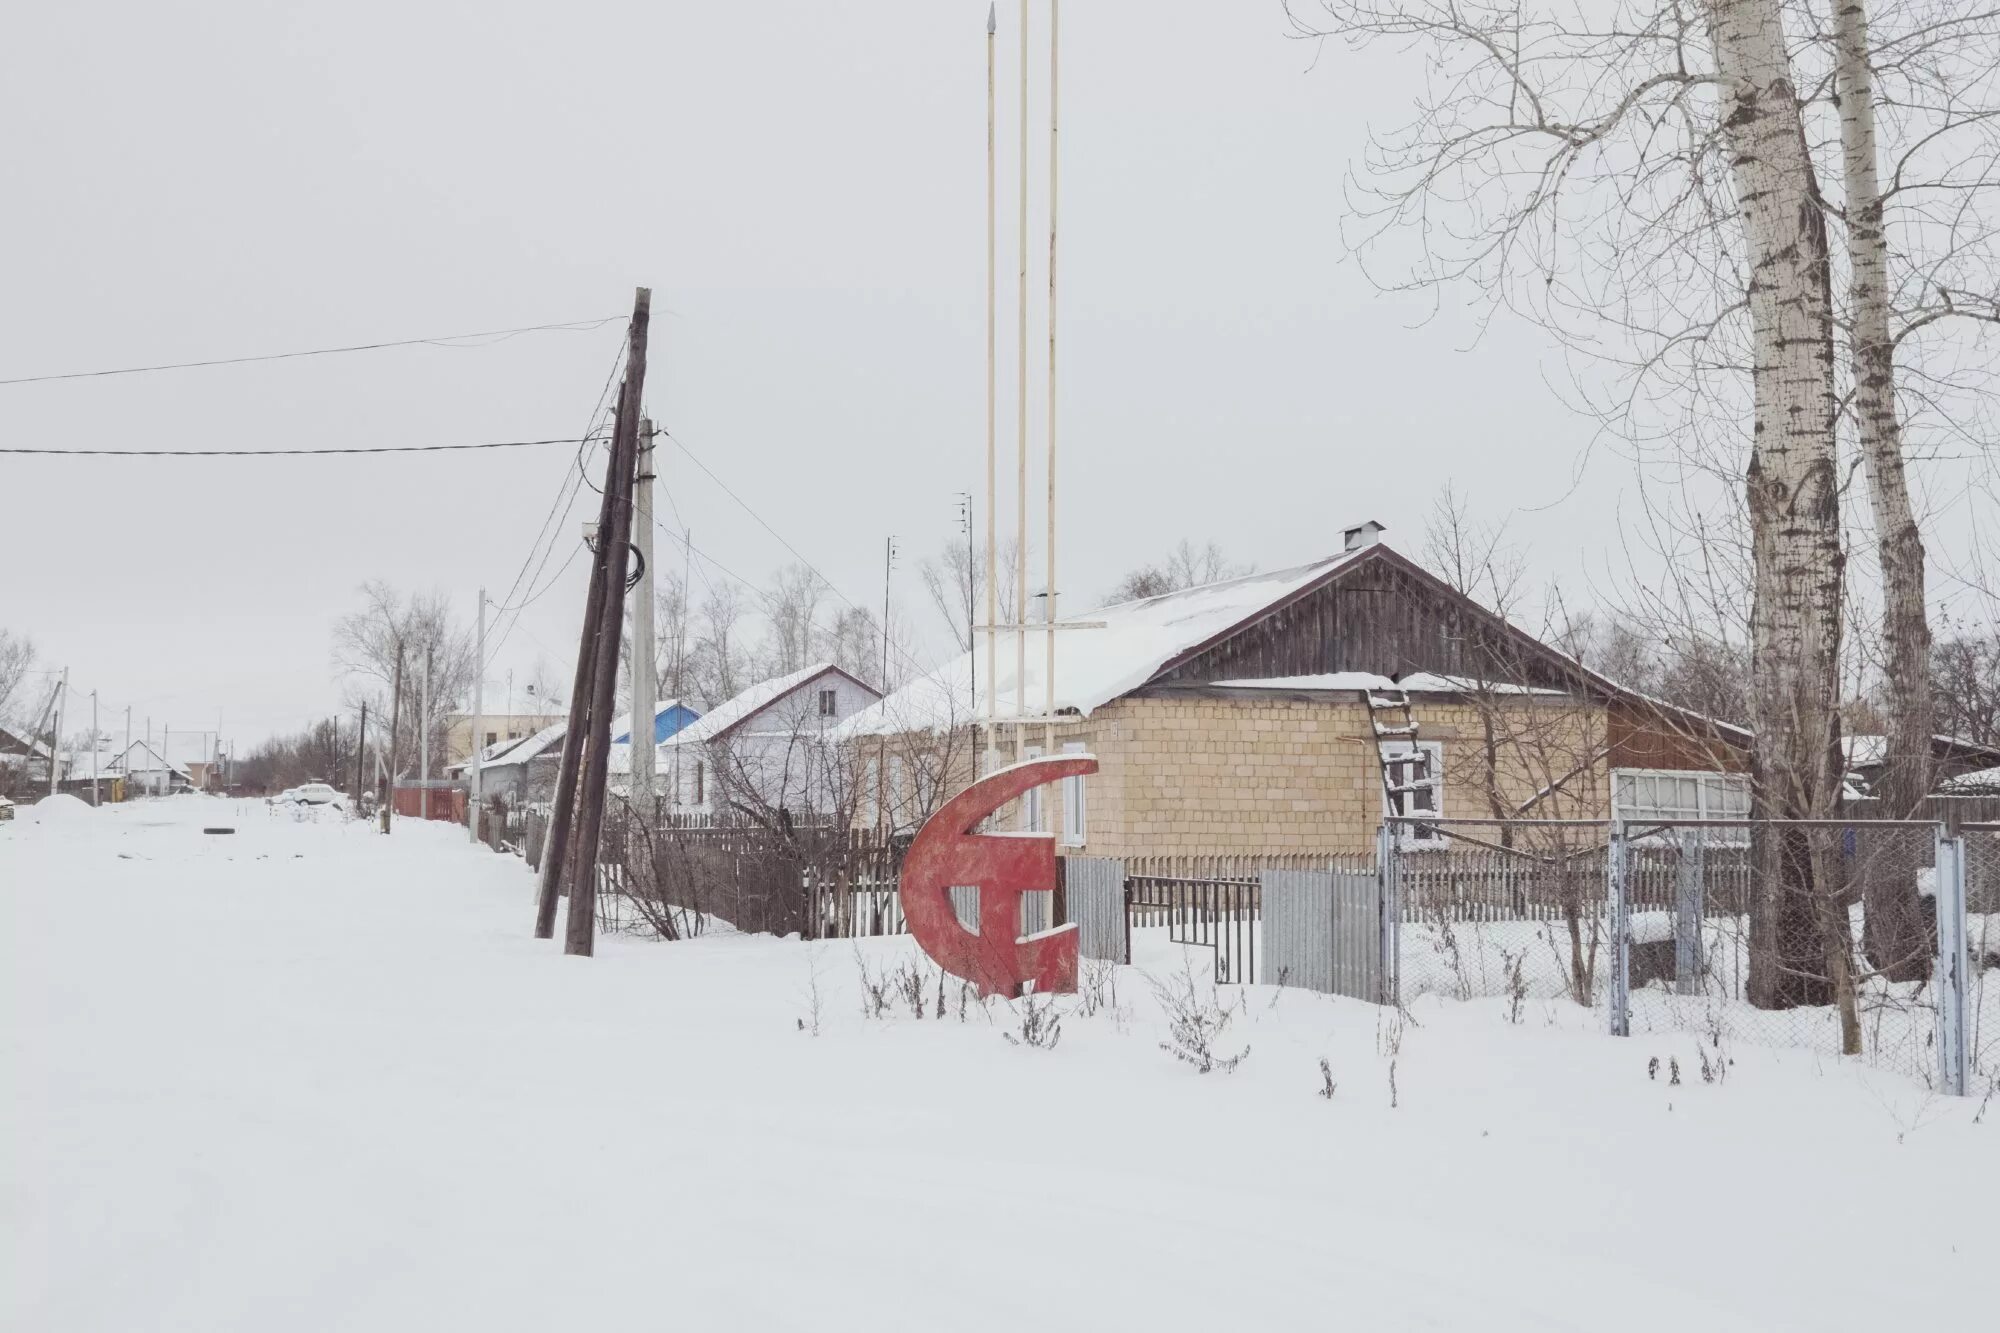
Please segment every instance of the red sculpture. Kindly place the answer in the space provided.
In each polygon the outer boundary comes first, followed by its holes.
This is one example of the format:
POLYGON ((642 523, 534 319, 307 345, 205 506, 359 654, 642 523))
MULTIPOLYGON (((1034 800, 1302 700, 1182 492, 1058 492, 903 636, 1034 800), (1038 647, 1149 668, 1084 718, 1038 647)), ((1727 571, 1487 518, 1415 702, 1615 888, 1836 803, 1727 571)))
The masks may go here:
POLYGON ((1056 871, 1053 835, 1043 832, 974 833, 981 820, 1039 785, 1098 771, 1095 758, 1074 754, 1029 760, 991 773, 951 799, 924 824, 907 852, 901 875, 901 903, 912 936, 940 968, 973 984, 981 996, 1017 997, 1030 982, 1038 993, 1076 991, 1079 950, 1077 928, 1074 922, 1026 937, 1019 937, 1021 893, 1054 890, 1056 871), (979 931, 973 933, 958 921, 949 898, 950 887, 975 886, 979 889, 979 931))

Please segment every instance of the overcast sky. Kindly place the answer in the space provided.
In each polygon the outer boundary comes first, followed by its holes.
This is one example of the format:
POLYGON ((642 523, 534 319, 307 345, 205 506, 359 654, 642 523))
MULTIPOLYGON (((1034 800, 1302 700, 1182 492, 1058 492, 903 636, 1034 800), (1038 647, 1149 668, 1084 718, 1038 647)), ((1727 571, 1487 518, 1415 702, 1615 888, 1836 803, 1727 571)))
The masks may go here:
MULTIPOLYGON (((879 602, 883 537, 904 541, 894 600, 937 643, 914 566, 955 534, 955 492, 976 485, 983 465, 984 0, 388 4, 28 5, 11 17, 0 72, 7 209, 0 378, 621 316, 639 283, 656 293, 649 409, 856 603, 879 602)), ((1535 576, 1583 590, 1617 555, 1630 476, 1618 459, 1585 456, 1591 433, 1547 385, 1561 365, 1536 331, 1504 320, 1481 339, 1464 314, 1378 294, 1340 250, 1341 176, 1375 122, 1401 120, 1414 87, 1410 67, 1291 41, 1278 0, 1093 0, 1064 8, 1060 583, 1073 610, 1185 534, 1267 569, 1335 550, 1343 524, 1372 516, 1413 553, 1437 487, 1447 479, 1528 548, 1535 576)), ((393 459, 0 460, 8 542, 0 615, 107 711, 253 740, 336 707, 328 629, 367 577, 450 592, 470 619, 477 587, 505 595, 573 461, 560 447, 393 459)), ((0 388, 0 437, 16 446, 244 448, 468 442, 580 434, 622 336, 617 321, 592 331, 533 334, 482 348, 429 348, 0 388)), ((662 482, 702 551, 759 583, 790 555, 685 458, 665 451, 662 482)), ((524 614, 495 659, 489 707, 545 658, 566 681, 583 595, 581 560, 524 614)), ((1017 8, 1001 9, 1003 297, 1011 286, 1017 8)), ((1034 5, 1033 288, 1045 283, 1046 5, 1034 5)), ((1033 301, 1035 492, 1040 488, 1044 306, 1033 301)), ((1012 451, 1012 306, 1002 306, 1002 444, 1012 451)), ((579 503, 549 569, 574 550, 579 503)))

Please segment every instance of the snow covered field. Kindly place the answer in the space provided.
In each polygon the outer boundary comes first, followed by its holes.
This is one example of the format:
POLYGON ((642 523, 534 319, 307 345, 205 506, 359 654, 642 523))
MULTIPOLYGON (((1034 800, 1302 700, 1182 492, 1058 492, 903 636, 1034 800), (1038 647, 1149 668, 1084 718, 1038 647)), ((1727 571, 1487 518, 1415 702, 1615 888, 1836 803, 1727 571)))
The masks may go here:
POLYGON ((877 976, 910 960, 906 939, 820 945, 725 935, 670 946, 610 938, 589 961, 528 938, 532 878, 517 860, 467 846, 462 831, 405 820, 387 840, 330 815, 273 817, 261 804, 188 797, 0 826, 0 890, 6 912, 4 1185, 0 1328, 45 1330, 1154 1329, 1824 1330, 1990 1326, 2000 1242, 2000 1106, 1933 1097, 1913 1082, 1811 1053, 1725 1044, 1726 1079, 1703 1083, 1697 1034, 1598 1035, 1595 1016, 1558 1000, 1529 999, 1516 1026, 1503 1001, 1418 1000, 1408 1020, 1360 1003, 1255 987, 1218 997, 1235 1009, 1221 1051, 1252 1050, 1236 1073, 1201 1076, 1161 1051, 1162 1017, 1139 970, 1118 970, 1115 1005, 1066 1017, 1054 1051, 1008 1044, 1009 1005, 932 1017, 863 1017, 861 961, 877 976))

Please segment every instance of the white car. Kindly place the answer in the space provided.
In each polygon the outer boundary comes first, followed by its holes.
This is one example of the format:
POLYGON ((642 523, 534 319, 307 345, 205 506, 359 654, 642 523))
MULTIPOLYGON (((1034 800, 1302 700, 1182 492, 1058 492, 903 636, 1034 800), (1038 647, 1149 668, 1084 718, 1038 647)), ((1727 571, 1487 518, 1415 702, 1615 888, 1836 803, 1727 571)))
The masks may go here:
POLYGON ((304 804, 315 805, 335 803, 343 799, 340 792, 327 783, 321 782, 314 782, 301 785, 287 793, 288 798, 304 804))

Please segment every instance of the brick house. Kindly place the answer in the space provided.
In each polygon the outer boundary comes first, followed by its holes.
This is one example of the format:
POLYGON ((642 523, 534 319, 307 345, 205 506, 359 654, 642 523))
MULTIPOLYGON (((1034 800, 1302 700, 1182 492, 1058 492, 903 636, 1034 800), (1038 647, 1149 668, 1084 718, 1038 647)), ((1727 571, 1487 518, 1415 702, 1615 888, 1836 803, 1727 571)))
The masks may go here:
MULTIPOLYGON (((1747 812, 1747 733, 1630 692, 1495 616, 1381 542, 1376 524, 1350 530, 1347 550, 1323 560, 1079 614, 1102 627, 1058 631, 1054 721, 1025 728, 1027 758, 1054 748, 1094 754, 1101 771, 1042 791, 1001 816, 1003 826, 1053 832, 1062 851, 1103 855, 1285 851, 1359 853, 1371 849, 1384 814, 1524 818, 1728 816, 1747 812), (1395 698, 1401 735, 1378 735, 1383 704, 1395 698)), ((911 828, 970 777, 982 746, 976 721, 993 703, 1002 719, 1017 711, 1014 639, 1003 635, 994 672, 966 657, 896 692, 840 729, 876 780, 863 776, 858 820, 911 828), (868 807, 871 786, 887 791, 888 811, 868 807)), ((1048 716, 1043 637, 1028 633, 1025 714, 1048 716)), ((981 757, 980 768, 1012 761, 1012 727, 1000 727, 1000 753, 981 757)))

